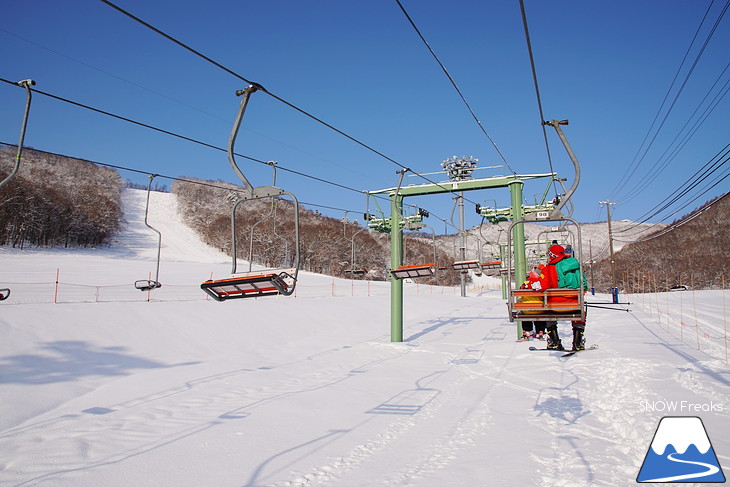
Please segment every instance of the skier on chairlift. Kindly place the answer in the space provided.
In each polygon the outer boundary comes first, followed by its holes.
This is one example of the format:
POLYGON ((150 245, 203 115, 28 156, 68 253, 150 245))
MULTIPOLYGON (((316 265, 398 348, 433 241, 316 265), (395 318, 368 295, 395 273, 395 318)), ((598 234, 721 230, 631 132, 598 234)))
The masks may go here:
MULTIPOLYGON (((548 251, 549 261, 542 271, 540 279, 533 283, 531 287, 536 290, 553 289, 561 287, 576 289, 581 288, 585 291, 587 284, 584 277, 579 275, 580 266, 578 260, 566 254, 564 248, 558 244, 553 244, 548 251)), ((557 321, 546 321, 546 328, 548 339, 547 349, 565 350, 558 334, 557 321)), ((586 321, 572 321, 573 337, 573 350, 585 350, 585 345, 584 333, 586 321)), ((549 297, 550 302, 577 302, 577 300, 561 296, 549 297)))

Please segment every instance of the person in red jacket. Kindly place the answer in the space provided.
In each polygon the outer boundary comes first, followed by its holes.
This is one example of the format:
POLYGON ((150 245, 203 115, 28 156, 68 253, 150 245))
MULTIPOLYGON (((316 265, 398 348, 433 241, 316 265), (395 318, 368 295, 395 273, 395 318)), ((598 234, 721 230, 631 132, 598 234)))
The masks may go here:
MULTIPOLYGON (((539 280, 532 284, 532 288, 538 290, 559 288, 559 279, 556 264, 562 260, 571 257, 565 254, 565 249, 558 244, 554 244, 549 248, 548 253, 549 259, 547 264, 543 269, 539 280)), ((547 348, 551 349, 562 350, 564 349, 557 330, 557 321, 546 321, 546 328, 548 339, 547 348)), ((585 321, 573 321, 573 350, 581 350, 585 348, 584 341, 584 337, 585 321)), ((577 300, 565 297, 550 297, 552 302, 577 302, 577 300)))

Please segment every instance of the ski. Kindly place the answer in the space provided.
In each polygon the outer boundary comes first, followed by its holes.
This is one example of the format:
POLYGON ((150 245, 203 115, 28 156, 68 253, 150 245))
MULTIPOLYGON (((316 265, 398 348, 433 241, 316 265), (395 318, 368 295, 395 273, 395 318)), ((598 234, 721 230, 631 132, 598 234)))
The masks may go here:
POLYGON ((594 350, 598 348, 598 345, 595 344, 588 347, 583 350, 575 350, 565 349, 561 350, 559 349, 539 348, 532 346, 528 347, 530 351, 544 351, 563 352, 562 357, 567 357, 572 355, 578 352, 590 350, 594 350))
POLYGON ((594 350, 598 348, 598 345, 595 345, 595 344, 582 350, 571 350, 566 353, 560 357, 569 357, 579 352, 589 351, 590 350, 594 350))

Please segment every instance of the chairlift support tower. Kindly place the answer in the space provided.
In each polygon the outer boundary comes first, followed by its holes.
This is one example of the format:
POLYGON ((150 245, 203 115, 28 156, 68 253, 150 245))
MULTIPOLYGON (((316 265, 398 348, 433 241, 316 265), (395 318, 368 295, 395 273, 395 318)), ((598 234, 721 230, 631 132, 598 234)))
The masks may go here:
MULTIPOLYGON (((431 183, 378 190, 367 192, 371 195, 387 194, 390 200, 391 268, 395 269, 403 265, 403 238, 400 216, 402 214, 404 198, 409 197, 462 192, 486 189, 509 188, 511 195, 511 201, 515 218, 522 219, 522 200, 524 181, 541 178, 554 178, 556 173, 499 176, 488 178, 457 180, 438 183, 431 183)), ((391 342, 403 342, 403 281, 390 276, 391 322, 391 342)), ((526 265, 524 241, 524 229, 516 225, 514 238, 515 272, 526 273, 526 265)))

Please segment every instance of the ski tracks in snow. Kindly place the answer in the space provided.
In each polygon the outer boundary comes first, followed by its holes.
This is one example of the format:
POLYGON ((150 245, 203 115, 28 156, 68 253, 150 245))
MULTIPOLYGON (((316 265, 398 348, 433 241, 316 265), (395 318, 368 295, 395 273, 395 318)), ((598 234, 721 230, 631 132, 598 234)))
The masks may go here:
POLYGON ((433 485, 429 479, 457 461, 481 439, 487 435, 494 422, 489 396, 495 385, 500 383, 494 376, 503 373, 503 358, 490 356, 485 352, 486 337, 466 347, 460 344, 455 345, 452 352, 446 353, 432 350, 429 344, 448 340, 478 319, 487 316, 482 308, 478 317, 467 319, 450 317, 427 321, 425 330, 414 334, 420 340, 413 344, 370 344, 376 347, 399 348, 414 356, 421 355, 428 366, 439 365, 436 370, 417 379, 413 388, 404 390, 366 412, 373 417, 364 419, 355 429, 367 425, 366 440, 352 448, 347 455, 331 458, 328 462, 305 471, 292 471, 289 480, 277 482, 273 486, 280 487, 331 485, 366 485, 398 486, 407 484, 418 485, 433 485), (466 399, 464 391, 470 391, 466 399))
MULTIPOLYGON (((602 357, 598 360, 576 360, 572 358, 553 366, 555 374, 561 377, 560 385, 544 388, 537 399, 535 407, 538 412, 536 426, 551 433, 551 450, 555 456, 547 458, 532 455, 532 459, 540 467, 536 485, 547 487, 574 487, 580 485, 603 485, 608 486, 623 485, 625 479, 635 477, 640 465, 619 459, 636 459, 639 463, 645 452, 647 437, 651 439, 651 430, 644 418, 637 414, 639 408, 638 399, 647 395, 645 381, 655 366, 648 362, 636 359, 602 357), (588 459, 583 452, 602 452, 588 459)), ((602 354, 611 353, 601 348, 602 354)))

